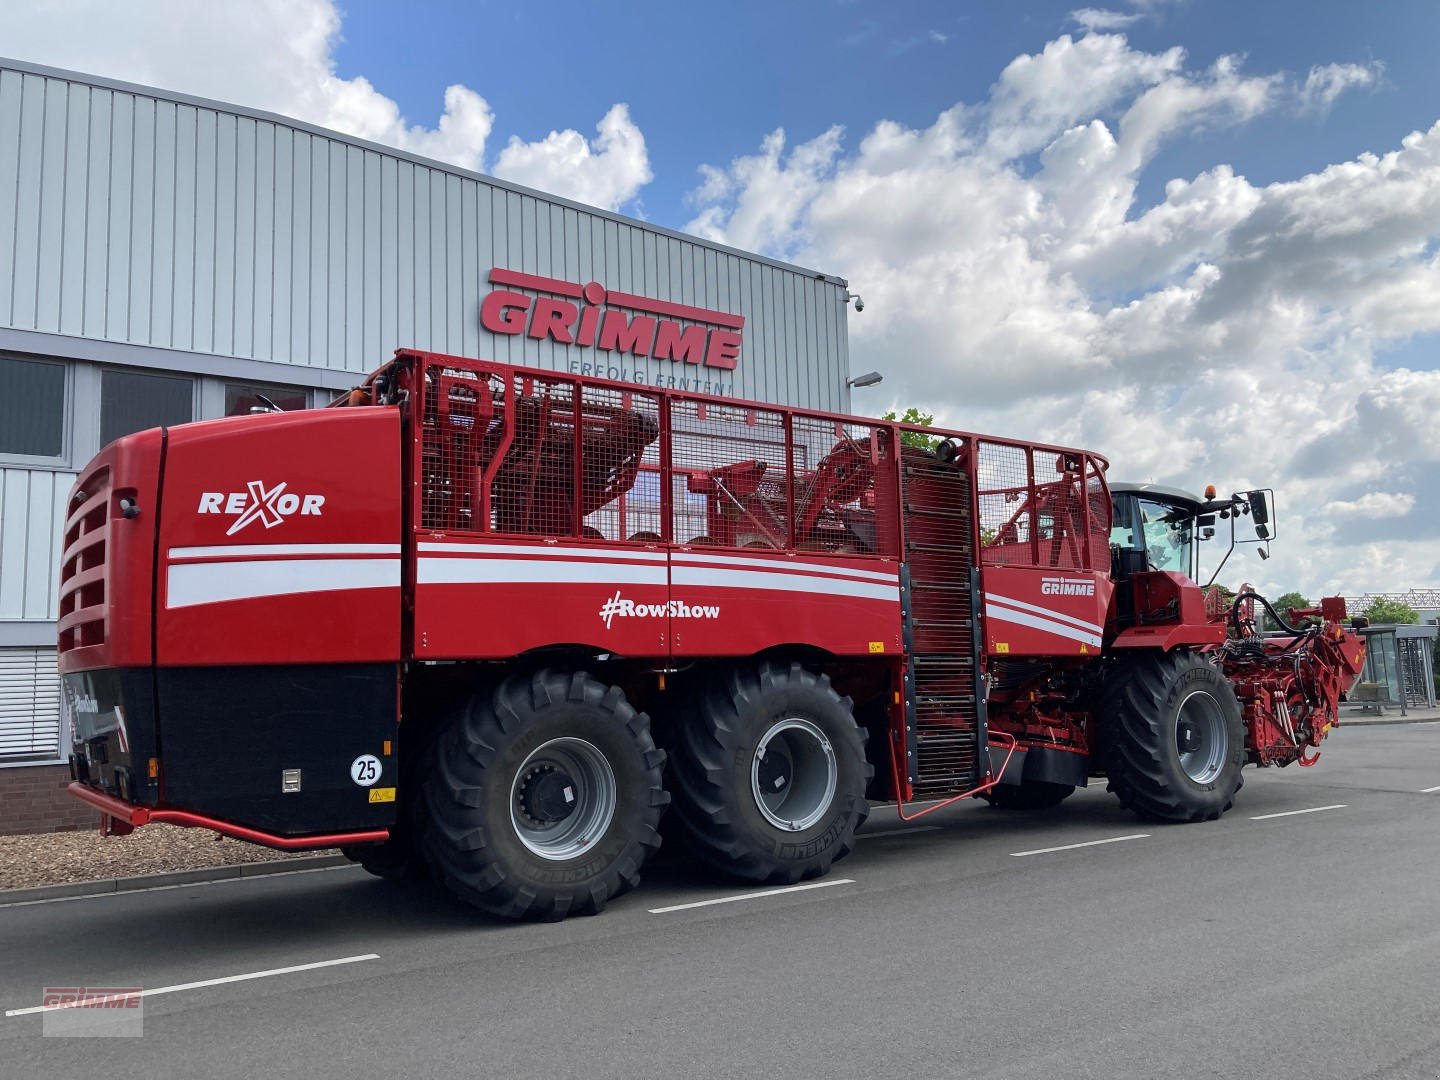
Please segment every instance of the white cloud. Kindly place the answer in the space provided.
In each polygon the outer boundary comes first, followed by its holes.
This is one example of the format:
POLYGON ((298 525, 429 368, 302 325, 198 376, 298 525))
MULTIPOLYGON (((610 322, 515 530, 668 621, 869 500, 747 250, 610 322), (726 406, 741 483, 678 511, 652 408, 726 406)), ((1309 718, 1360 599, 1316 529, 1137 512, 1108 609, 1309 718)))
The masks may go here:
POLYGON ((1070 19, 1086 31, 1101 32, 1122 29, 1135 23, 1143 17, 1140 13, 1124 13, 1106 9, 1084 8, 1070 12, 1070 19))
POLYGON ((1335 500, 1324 506, 1324 512, 1333 517, 1350 517, 1375 518, 1400 517, 1409 514, 1414 507, 1416 500, 1413 494, 1403 493, 1371 492, 1353 500, 1335 500))
POLYGON ((614 211, 633 198, 652 177, 644 136, 631 119, 626 104, 615 104, 597 124, 598 135, 592 143, 575 130, 551 131, 543 140, 527 143, 513 136, 498 158, 494 172, 498 177, 614 211))
MULTIPOLYGON (((126 3, 101 0, 26 0, 7 4, 1 52, 17 58, 162 87, 270 111, 478 171, 485 170, 487 145, 494 127, 494 112, 481 94, 459 83, 446 88, 435 126, 413 123, 363 75, 344 79, 336 73, 334 51, 341 32, 341 13, 334 0, 148 0, 126 3)), ((613 208, 632 198, 650 177, 643 136, 623 105, 612 108, 601 121, 594 147, 575 131, 554 132, 536 144, 511 143, 500 155, 537 186, 613 208)))
POLYGON ((882 121, 848 149, 835 128, 786 156, 784 137, 768 136, 759 154, 705 170, 694 225, 714 237, 844 273, 866 298, 866 312, 850 318, 854 364, 885 369, 895 405, 921 405, 957 427, 1092 446, 1111 457, 1115 477, 1238 490, 1273 485, 1279 493, 1281 538, 1269 563, 1240 562, 1230 569, 1273 591, 1356 591, 1424 584, 1440 553, 1440 528, 1429 526, 1430 505, 1440 505, 1440 482, 1425 463, 1440 461, 1440 372, 1382 370, 1378 351, 1440 329, 1440 124, 1381 154, 1365 154, 1283 182, 1256 186, 1223 161, 1193 176, 1172 179, 1151 205, 1137 201, 1138 183, 1165 144, 1203 134, 1213 137, 1265 113, 1309 110, 1369 81, 1345 65, 1317 68, 1302 84, 1279 73, 1248 72, 1235 57, 1192 69, 1181 50, 1137 51, 1122 36, 1091 33, 1076 40, 1065 35, 1007 65, 983 101, 956 103, 923 128, 882 121))
POLYGON ((1350 63, 1333 63, 1311 68, 1304 83, 1299 89, 1300 102, 1306 109, 1323 112, 1328 110, 1339 96, 1351 88, 1374 86, 1383 73, 1384 68, 1382 64, 1359 65, 1350 63))

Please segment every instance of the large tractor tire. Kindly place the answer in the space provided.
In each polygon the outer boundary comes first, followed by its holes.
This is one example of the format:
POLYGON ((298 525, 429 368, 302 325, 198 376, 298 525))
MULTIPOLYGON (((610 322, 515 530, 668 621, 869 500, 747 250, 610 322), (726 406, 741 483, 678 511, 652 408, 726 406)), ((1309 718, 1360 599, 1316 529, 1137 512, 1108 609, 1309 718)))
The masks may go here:
POLYGON ((691 855, 733 878, 782 885, 819 876, 853 849, 856 830, 869 813, 863 793, 873 770, 865 760, 863 736, 855 721, 850 700, 835 693, 827 676, 815 674, 798 664, 764 663, 730 669, 714 677, 698 697, 696 710, 681 723, 672 764, 676 802, 672 823, 691 855))
POLYGON ((341 854, 373 876, 391 882, 423 880, 429 875, 423 859, 408 836, 397 836, 392 830, 392 836, 383 843, 340 847, 341 854))
POLYGON ((1242 783, 1241 769, 1245 755, 1245 736, 1240 707, 1230 682, 1201 656, 1182 649, 1168 654, 1145 654, 1121 660, 1107 678, 1102 706, 1102 748, 1110 787, 1122 804, 1142 818, 1174 822, 1214 820, 1230 808, 1242 783))
POLYGON ((1017 785, 1006 784, 998 785, 981 796, 994 807, 1007 810, 1036 810, 1056 807, 1076 790, 1074 786, 1044 781, 1027 781, 1017 785))
POLYGON ((434 873, 460 900, 502 917, 556 920, 571 914, 596 914, 612 899, 638 884, 641 867, 660 845, 657 825, 670 798, 661 785, 665 754, 653 745, 647 716, 634 710, 618 687, 607 686, 585 672, 546 671, 513 676, 467 702, 433 744, 423 784, 422 848, 434 873))

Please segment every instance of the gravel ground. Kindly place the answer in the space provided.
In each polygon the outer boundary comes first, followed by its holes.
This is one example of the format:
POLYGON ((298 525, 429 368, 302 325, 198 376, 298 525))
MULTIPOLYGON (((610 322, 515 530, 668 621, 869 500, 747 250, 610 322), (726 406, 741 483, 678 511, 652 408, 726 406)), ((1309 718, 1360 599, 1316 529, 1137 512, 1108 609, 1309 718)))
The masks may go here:
POLYGON ((205 830, 152 823, 125 837, 102 837, 96 829, 71 832, 0 836, 0 889, 28 887, 150 874, 335 853, 331 850, 286 853, 242 842, 205 830))

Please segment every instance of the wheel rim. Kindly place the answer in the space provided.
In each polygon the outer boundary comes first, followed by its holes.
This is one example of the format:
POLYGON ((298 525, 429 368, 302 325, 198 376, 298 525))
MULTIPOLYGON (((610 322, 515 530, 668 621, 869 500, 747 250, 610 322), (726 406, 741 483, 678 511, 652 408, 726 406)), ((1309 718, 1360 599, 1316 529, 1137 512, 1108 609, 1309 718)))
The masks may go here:
POLYGON ((511 824, 518 838, 531 853, 551 861, 566 861, 586 854, 600 842, 614 818, 617 800, 617 787, 613 771, 601 750, 585 740, 567 737, 550 740, 533 751, 516 772, 510 799, 511 824))
POLYGON ((1220 774, 1227 760, 1229 739, 1225 714, 1219 702, 1208 692, 1196 690, 1184 698, 1178 711, 1176 725, 1176 746, 1181 767, 1188 777, 1197 784, 1211 783, 1220 774))
POLYGON ((787 718, 772 725, 760 739, 751 763, 752 795, 760 812, 771 825, 786 832, 801 832, 813 826, 825 816, 833 801, 838 784, 838 769, 834 746, 817 725, 803 718, 787 718))

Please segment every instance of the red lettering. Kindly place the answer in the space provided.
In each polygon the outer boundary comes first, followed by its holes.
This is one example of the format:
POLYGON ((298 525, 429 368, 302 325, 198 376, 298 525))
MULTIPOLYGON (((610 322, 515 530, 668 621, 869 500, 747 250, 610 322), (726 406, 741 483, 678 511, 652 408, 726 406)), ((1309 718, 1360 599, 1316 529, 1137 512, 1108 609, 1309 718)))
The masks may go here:
POLYGON ((532 302, 532 298, 521 294, 502 290, 498 290, 489 294, 482 303, 481 312, 481 322, 485 328, 493 333, 516 335, 524 331, 526 314, 532 302))
POLYGON ((742 342, 741 334, 733 331, 715 329, 711 331, 704 365, 729 370, 736 368, 742 342))
POLYGON ((601 325, 597 344, 600 349, 626 352, 642 357, 650 355, 656 327, 656 320, 648 316, 636 316, 629 319, 623 311, 610 310, 605 312, 601 325))
POLYGON ((701 326, 692 326, 682 330, 679 323, 669 320, 662 320, 659 324, 654 346, 653 356, 657 359, 681 361, 699 365, 704 357, 706 348, 706 329, 701 326))
POLYGON ((593 346, 595 342, 600 309, 593 306, 587 306, 581 311, 579 328, 576 337, 576 343, 581 346, 593 346))
POLYGON ((565 344, 571 344, 574 340, 570 329, 580 315, 577 307, 564 301, 541 297, 535 303, 534 313, 530 323, 529 336, 534 339, 543 340, 548 337, 565 344))

